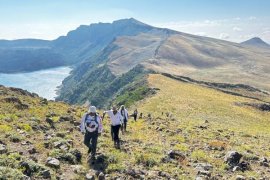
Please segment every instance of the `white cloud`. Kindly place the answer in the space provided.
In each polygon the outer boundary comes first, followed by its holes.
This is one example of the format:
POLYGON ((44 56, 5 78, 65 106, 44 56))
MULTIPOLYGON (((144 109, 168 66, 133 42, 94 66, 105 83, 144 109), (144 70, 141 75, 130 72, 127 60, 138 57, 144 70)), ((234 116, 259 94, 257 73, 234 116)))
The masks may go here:
POLYGON ((206 36, 207 38, 207 33, 205 32, 198 32, 193 34, 196 34, 194 35, 202 36, 206 36))
POLYGON ((270 28, 268 25, 270 21, 270 17, 266 18, 246 17, 240 17, 242 18, 235 17, 237 18, 225 19, 208 20, 196 21, 179 21, 167 23, 160 23, 152 24, 158 27, 164 27, 187 33, 203 36, 206 36, 220 39, 221 38, 225 40, 236 42, 242 42, 250 38, 254 37, 258 37, 262 38, 266 42, 270 43, 270 35, 268 32, 270 28), (252 23, 251 20, 249 20, 252 19, 252 23))
POLYGON ((238 21, 242 19, 240 17, 236 17, 235 16, 234 20, 238 21))
POLYGON ((233 30, 234 31, 238 31, 238 32, 242 31, 242 29, 238 27, 234 27, 233 30))
POLYGON ((258 19, 254 16, 251 16, 250 15, 249 20, 253 21, 251 20, 255 20, 258 19))
POLYGON ((221 39, 225 39, 226 40, 230 38, 229 34, 225 33, 220 33, 219 38, 221 39))

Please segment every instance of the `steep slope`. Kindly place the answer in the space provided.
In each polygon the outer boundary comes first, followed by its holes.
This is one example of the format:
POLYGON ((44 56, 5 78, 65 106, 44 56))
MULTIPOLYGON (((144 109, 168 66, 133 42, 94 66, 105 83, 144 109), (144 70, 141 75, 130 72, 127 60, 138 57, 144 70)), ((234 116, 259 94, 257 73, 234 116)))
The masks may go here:
POLYGON ((270 48, 270 45, 268 44, 258 37, 253 37, 255 38, 252 38, 248 40, 241 43, 243 45, 252 46, 250 47, 265 48, 270 48))
POLYGON ((21 89, 0 87, 0 177, 4 179, 18 179, 22 178, 41 179, 83 179, 96 177, 110 179, 194 179, 197 175, 203 178, 212 177, 218 179, 235 179, 238 174, 251 179, 269 178, 268 169, 270 156, 268 147, 270 136, 269 109, 264 111, 256 106, 250 106, 264 104, 270 109, 270 105, 258 100, 228 94, 208 87, 204 87, 195 83, 176 80, 159 74, 151 74, 146 77, 146 84, 156 92, 129 109, 130 114, 136 106, 143 117, 136 122, 130 119, 128 125, 128 132, 121 135, 121 150, 115 150, 110 134, 110 123, 106 116, 103 122, 105 130, 99 138, 96 163, 88 162, 86 150, 83 144, 83 137, 78 131, 79 119, 86 109, 52 101, 48 101, 21 89), (236 169, 234 165, 229 165, 224 159, 225 155, 231 150, 235 150, 242 155, 236 169), (54 166, 47 163, 48 157, 56 158, 54 166))
POLYGON ((270 91, 270 74, 267 72, 270 72, 270 52, 263 49, 247 47, 239 44, 206 37, 201 37, 165 29, 155 28, 147 32, 132 36, 122 36, 118 37, 107 46, 104 50, 87 60, 82 64, 75 68, 70 77, 65 80, 63 88, 60 93, 59 100, 67 100, 72 103, 81 103, 87 99, 91 101, 92 96, 89 96, 90 92, 86 95, 82 89, 86 89, 85 85, 92 81, 97 74, 93 75, 91 72, 102 67, 106 67, 106 72, 110 72, 114 79, 125 75, 132 69, 139 66, 146 71, 155 71, 161 73, 167 73, 177 75, 187 76, 197 80, 224 83, 246 84, 252 86, 268 91, 270 91), (68 95, 64 89, 73 89, 73 93, 79 90, 80 94, 75 94, 81 98, 76 98, 69 101, 72 94, 68 95))
MULTIPOLYGON (((27 179, 31 176, 31 179, 55 179, 64 173, 72 179, 79 176, 75 174, 72 169, 72 165, 81 164, 82 150, 82 143, 79 132, 76 129, 82 110, 78 107, 72 107, 64 103, 58 103, 41 98, 35 94, 16 88, 7 88, 0 85, 0 101, 1 105, 0 110, 0 179, 27 179), (57 165, 57 159, 55 165, 50 165, 46 163, 48 157, 58 158, 61 164, 57 165)), ((63 175, 62 179, 67 179, 63 175)))

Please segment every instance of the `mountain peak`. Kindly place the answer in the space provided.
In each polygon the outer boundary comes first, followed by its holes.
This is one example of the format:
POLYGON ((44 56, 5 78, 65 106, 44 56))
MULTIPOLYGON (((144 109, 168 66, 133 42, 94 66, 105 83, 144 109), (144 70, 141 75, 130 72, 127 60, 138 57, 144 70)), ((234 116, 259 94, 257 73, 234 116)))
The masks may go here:
POLYGON ((138 19, 132 18, 125 18, 127 19, 122 19, 114 21, 113 22, 112 24, 134 24, 144 26, 151 26, 149 25, 137 20, 138 19))
POLYGON ((269 48, 270 46, 269 44, 268 44, 260 38, 258 37, 254 37, 250 39, 241 43, 241 44, 251 46, 263 48, 269 48))

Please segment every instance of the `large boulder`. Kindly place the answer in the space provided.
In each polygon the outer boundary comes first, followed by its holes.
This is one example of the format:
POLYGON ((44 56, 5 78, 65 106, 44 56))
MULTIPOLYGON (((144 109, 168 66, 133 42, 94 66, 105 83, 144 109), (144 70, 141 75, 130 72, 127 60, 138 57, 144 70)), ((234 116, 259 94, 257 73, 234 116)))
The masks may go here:
POLYGON ((236 151, 229 151, 225 156, 224 160, 225 162, 226 163, 231 166, 236 166, 239 162, 243 155, 239 153, 236 151))
POLYGON ((46 161, 46 165, 54 168, 60 168, 60 161, 58 159, 50 157, 48 157, 46 161))

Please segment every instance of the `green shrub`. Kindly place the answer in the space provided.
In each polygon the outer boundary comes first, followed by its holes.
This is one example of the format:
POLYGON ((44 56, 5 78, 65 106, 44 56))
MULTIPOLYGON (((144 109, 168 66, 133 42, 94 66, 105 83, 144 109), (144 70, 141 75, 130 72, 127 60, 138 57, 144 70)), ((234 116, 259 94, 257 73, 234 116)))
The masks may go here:
POLYGON ((16 169, 15 169, 8 167, 1 167, 0 165, 0 177, 1 177, 0 179, 2 180, 15 179, 13 180, 18 179, 23 179, 24 175, 22 172, 16 169))
POLYGON ((3 166, 13 168, 18 168, 19 161, 21 160, 21 156, 17 153, 13 153, 8 155, 4 154, 0 155, 0 166, 3 166))
POLYGON ((152 167, 158 164, 157 158, 154 158, 156 157, 152 154, 136 154, 135 159, 136 159, 136 163, 138 164, 142 164, 147 167, 152 167))
POLYGON ((207 156, 205 152, 201 150, 196 150, 192 152, 191 157, 196 160, 203 161, 208 161, 208 160, 207 156))
POLYGON ((9 137, 11 142, 17 143, 21 141, 23 139, 20 135, 16 133, 12 133, 9 137))
POLYGON ((29 124, 19 124, 19 127, 24 130, 24 131, 29 132, 33 129, 32 128, 29 124))
POLYGON ((12 127, 8 125, 0 125, 0 132, 3 133, 10 132, 12 129, 12 127))

